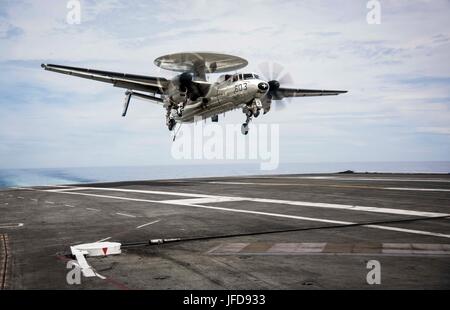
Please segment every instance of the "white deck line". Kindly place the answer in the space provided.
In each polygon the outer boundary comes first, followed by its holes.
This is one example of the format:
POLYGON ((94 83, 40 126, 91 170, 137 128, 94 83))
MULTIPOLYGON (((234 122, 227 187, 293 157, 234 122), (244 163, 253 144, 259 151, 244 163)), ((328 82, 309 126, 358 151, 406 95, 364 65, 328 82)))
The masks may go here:
MULTIPOLYGON (((450 189, 430 188, 414 188, 392 187, 369 187, 359 186, 355 185, 355 186, 350 185, 346 186, 342 185, 331 185, 327 184, 325 185, 316 185, 316 186, 343 187, 353 187, 357 188, 360 187, 364 189, 385 190, 396 190, 419 191, 425 191, 450 192, 450 189)), ((279 183, 257 182, 239 182, 217 181, 206 182, 209 184, 230 185, 248 185, 271 186, 305 186, 305 184, 287 183, 279 183)), ((308 184, 308 186, 315 186, 314 184, 308 184)))
POLYGON ((185 197, 206 198, 211 198, 222 197, 217 195, 211 195, 192 193, 186 193, 166 191, 160 191, 142 190, 128 189, 116 188, 94 187, 73 187, 69 189, 60 189, 44 190, 47 192, 65 192, 69 190, 71 191, 84 190, 108 191, 124 192, 139 193, 147 194, 164 195, 168 195, 185 197))
POLYGON ((406 215, 425 217, 433 217, 450 216, 450 214, 445 213, 422 211, 417 211, 401 209, 389 208, 375 207, 371 207, 352 205, 335 204, 325 203, 305 202, 299 201, 277 200, 273 199, 253 198, 248 198, 247 200, 251 201, 267 203, 272 203, 299 206, 322 208, 338 209, 345 210, 368 212, 381 213, 391 214, 406 215))
POLYGON ((278 177, 270 177, 270 178, 293 179, 301 179, 324 180, 328 180, 347 181, 345 180, 352 181, 382 181, 405 182, 439 182, 450 183, 450 179, 431 179, 423 178, 425 179, 413 178, 386 178, 382 177, 378 178, 352 177, 325 176, 287 176, 283 177, 282 175, 278 177))
POLYGON ((406 191, 428 191, 445 192, 450 192, 450 189, 446 189, 430 188, 405 188, 392 187, 388 188, 384 188, 384 189, 389 190, 406 191))
MULTIPOLYGON (((143 199, 143 201, 178 204, 177 202, 181 201, 182 203, 193 204, 233 201, 248 201, 266 203, 280 204, 297 206, 323 208, 368 212, 415 216, 424 217, 431 217, 450 216, 450 214, 435 212, 419 211, 391 208, 371 207, 363 206, 313 202, 297 201, 273 199, 241 197, 225 196, 220 196, 186 193, 174 192, 152 191, 125 189, 105 188, 90 187, 85 189, 112 191, 124 191, 132 193, 145 193, 163 195, 172 195, 188 197, 196 197, 195 199, 167 200, 162 201, 154 200, 149 200, 143 199), (210 198, 203 200, 199 198, 210 198)), ((141 199, 134 198, 126 198, 128 199, 134 201, 141 201, 141 199)), ((58 191, 58 193, 65 193, 69 194, 72 192, 58 191)), ((89 194, 93 196, 101 197, 104 195, 89 194)), ((87 194, 85 193, 77 193, 80 194, 87 194)), ((117 197, 120 198, 125 198, 127 197, 117 197)), ((111 196, 104 196, 107 198, 111 196)))
POLYGON ((137 228, 135 229, 139 229, 147 226, 150 225, 160 222, 160 220, 156 220, 151 222, 135 227, 137 228))
POLYGON ((432 236, 439 237, 450 238, 450 235, 448 234, 437 233, 419 230, 415 230, 402 228, 388 226, 374 225, 364 225, 364 227, 374 228, 378 229, 394 231, 401 232, 417 234, 432 236))
MULTIPOLYGON (((273 217, 284 218, 326 223, 344 225, 352 225, 358 223, 352 222, 340 221, 317 218, 289 215, 277 213, 264 212, 240 209, 235 209, 218 207, 199 205, 190 204, 185 201, 180 202, 180 200, 157 201, 153 200, 131 198, 114 196, 92 194, 71 192, 59 192, 59 193, 97 197, 121 200, 135 201, 157 203, 168 204, 172 204, 197 208, 208 209, 220 211, 239 213, 268 216, 273 217)), ((413 230, 381 225, 361 225, 364 227, 384 230, 388 230, 408 233, 439 237, 450 238, 450 235, 438 233, 417 230, 413 230)))
POLYGON ((86 187, 66 187, 62 188, 54 189, 47 190, 45 191, 52 192, 69 191, 73 191, 78 190, 89 189, 86 187))
POLYGON ((7 228, 16 228, 24 226, 24 224, 22 223, 3 223, 5 224, 0 224, 0 229, 7 228))
POLYGON ((135 218, 137 216, 128 214, 118 212, 118 213, 115 214, 120 215, 122 216, 135 218))
POLYGON ((112 238, 111 237, 107 237, 107 238, 102 239, 95 242, 96 243, 103 242, 108 240, 112 238))

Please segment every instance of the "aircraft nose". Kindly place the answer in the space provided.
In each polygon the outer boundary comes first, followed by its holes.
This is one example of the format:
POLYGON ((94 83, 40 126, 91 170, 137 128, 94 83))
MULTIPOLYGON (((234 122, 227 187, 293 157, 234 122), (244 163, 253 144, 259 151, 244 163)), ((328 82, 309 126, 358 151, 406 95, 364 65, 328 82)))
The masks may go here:
POLYGON ((258 85, 258 89, 265 92, 267 91, 269 87, 268 83, 264 82, 260 82, 258 85))

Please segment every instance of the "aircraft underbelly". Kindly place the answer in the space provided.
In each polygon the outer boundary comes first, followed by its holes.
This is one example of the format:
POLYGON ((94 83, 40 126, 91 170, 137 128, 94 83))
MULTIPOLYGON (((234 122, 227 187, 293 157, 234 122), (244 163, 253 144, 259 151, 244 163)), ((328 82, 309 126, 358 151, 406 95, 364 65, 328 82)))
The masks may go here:
POLYGON ((219 90, 217 89, 213 91, 214 95, 208 98, 207 108, 202 107, 201 101, 195 102, 190 104, 185 107, 182 117, 175 116, 175 120, 187 123, 193 122, 195 117, 200 117, 204 119, 230 111, 237 108, 242 104, 251 101, 253 97, 251 92, 245 92, 235 93, 233 88, 227 88, 219 90))
POLYGON ((201 105, 197 105, 191 108, 186 108, 183 113, 183 116, 181 117, 176 116, 175 119, 182 122, 193 122, 195 117, 201 117, 202 119, 206 119, 213 116, 218 115, 225 112, 230 111, 236 108, 240 105, 240 102, 233 101, 221 102, 216 100, 215 102, 210 102, 205 109, 201 105))

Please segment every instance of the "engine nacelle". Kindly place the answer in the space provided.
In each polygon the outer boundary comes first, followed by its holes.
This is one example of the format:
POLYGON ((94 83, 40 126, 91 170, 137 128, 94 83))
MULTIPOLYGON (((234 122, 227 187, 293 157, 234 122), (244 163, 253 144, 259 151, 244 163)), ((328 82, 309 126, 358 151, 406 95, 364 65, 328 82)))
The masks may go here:
POLYGON ((193 88, 192 87, 193 76, 189 73, 187 72, 185 72, 176 77, 178 80, 178 85, 181 92, 186 92, 193 88))
MULTIPOLYGON (((179 75, 178 75, 172 79, 172 83, 177 91, 181 93, 186 93, 189 99, 193 100, 197 100, 198 98, 202 96, 202 94, 200 91, 193 82, 193 76, 190 72, 185 72, 179 75)), ((174 98, 175 101, 178 98, 174 98)), ((178 95, 173 95, 176 96, 178 95)), ((184 95, 183 98, 184 100, 184 95)))

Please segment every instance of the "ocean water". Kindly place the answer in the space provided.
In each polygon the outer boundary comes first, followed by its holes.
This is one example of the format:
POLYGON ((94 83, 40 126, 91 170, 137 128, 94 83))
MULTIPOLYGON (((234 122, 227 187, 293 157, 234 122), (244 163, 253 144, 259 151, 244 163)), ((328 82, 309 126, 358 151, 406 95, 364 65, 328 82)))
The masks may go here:
POLYGON ((320 173, 334 173, 349 170, 360 172, 415 173, 450 173, 450 161, 446 162, 365 162, 343 163, 288 163, 280 164, 277 170, 261 171, 259 164, 234 164, 180 165, 141 166, 121 167, 94 167, 72 168, 30 169, 0 169, 0 188, 19 186, 55 185, 79 183, 139 180, 175 179, 180 178, 226 176, 281 174, 320 173))

